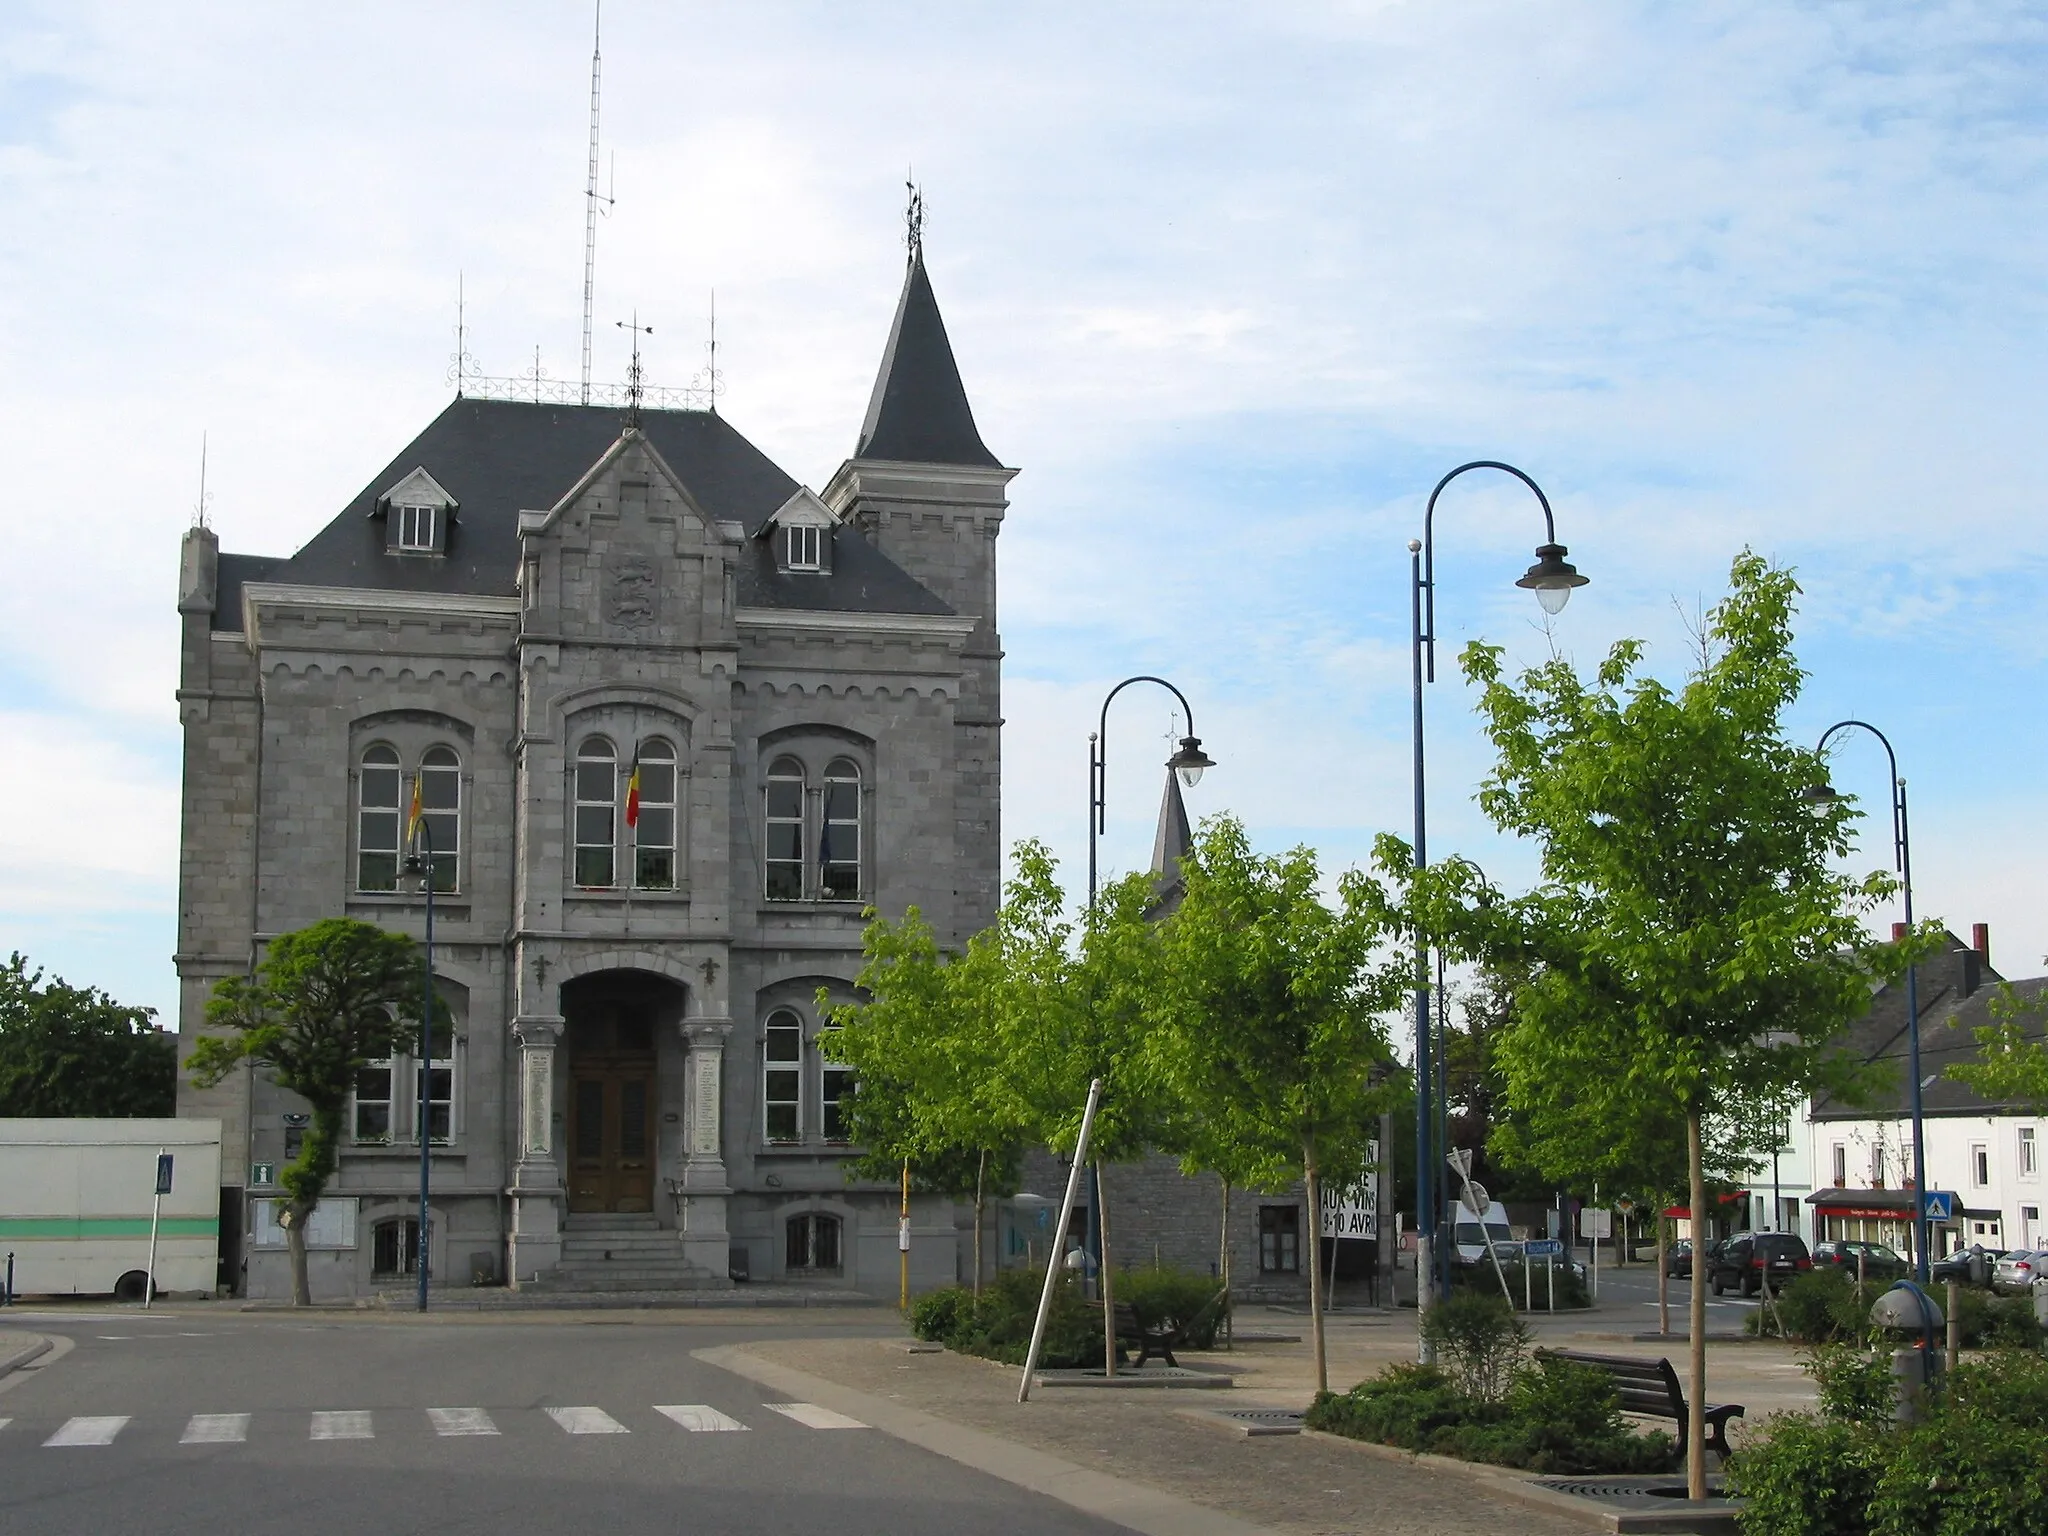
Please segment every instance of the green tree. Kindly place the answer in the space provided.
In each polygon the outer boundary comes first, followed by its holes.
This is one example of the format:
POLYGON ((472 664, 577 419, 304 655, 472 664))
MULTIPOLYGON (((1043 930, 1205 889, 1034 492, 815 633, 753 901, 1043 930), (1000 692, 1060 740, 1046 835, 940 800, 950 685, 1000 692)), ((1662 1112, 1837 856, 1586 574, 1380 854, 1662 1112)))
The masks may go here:
POLYGON ((982 1239, 987 1198, 1015 1192, 1021 1168, 1021 1129, 998 1112, 994 1098, 984 1091, 992 1046, 986 1021, 994 1001, 984 994, 992 971, 948 961, 916 906, 897 924, 872 915, 863 937, 865 960, 857 984, 863 1000, 835 1004, 821 991, 818 1005, 834 1025, 820 1040, 827 1057, 855 1068, 854 1090, 842 1101, 849 1137, 863 1150, 845 1169, 850 1178, 894 1181, 907 1163, 913 1190, 974 1200, 974 1289, 979 1292, 983 1267, 982 1239))
MULTIPOLYGON (((1515 901, 1467 905, 1457 901, 1458 865, 1438 866, 1415 881, 1418 920, 1484 962, 1531 969, 1497 1052, 1513 1103, 1531 1111, 1571 1083, 1582 1118, 1605 1135, 1604 1117, 1618 1116, 1621 1133, 1671 1115, 1685 1126, 1689 1209, 1703 1211, 1711 1122, 1751 1123, 1822 1082, 1852 1092, 1851 1069, 1835 1042, 1868 1007, 1871 981, 1900 973, 1914 947, 1869 941, 1861 917, 1892 888, 1889 876, 1841 877, 1830 862, 1847 855, 1850 810, 1836 806, 1816 815, 1802 793, 1825 777, 1818 757, 1790 741, 1782 721, 1804 681, 1791 647, 1796 582, 1748 551, 1733 563, 1730 594, 1709 613, 1692 675, 1676 690, 1643 674, 1641 642, 1616 644, 1590 681, 1559 657, 1508 681, 1499 648, 1475 643, 1461 657, 1498 759, 1478 798, 1497 828, 1536 843, 1542 856, 1540 886, 1515 901)), ((1705 1270, 1694 1264, 1690 1312, 1691 1494, 1704 1497, 1705 1270)))
MULTIPOLYGON (((1312 1234, 1317 1233, 1324 1172, 1353 1173, 1365 1166, 1365 1144, 1391 1091, 1382 1085, 1392 1054, 1381 1019, 1398 1001, 1405 974, 1401 963, 1375 964, 1387 932, 1375 915, 1384 908, 1367 880, 1354 872, 1342 877, 1334 910, 1319 897, 1320 877, 1312 851, 1302 847, 1280 856, 1256 855, 1239 821, 1223 815, 1206 819, 1181 867, 1185 899, 1163 925, 1155 986, 1161 1036, 1153 1045, 1159 1069, 1200 1129, 1190 1147, 1239 1180, 1271 1188, 1301 1178, 1306 1188, 1312 1234)), ((1307 1256, 1318 1391, 1328 1387, 1317 1247, 1311 1234, 1307 1256)))
POLYGON ((2024 994, 2009 982, 2002 982, 1987 1003, 1993 1021, 1973 1031, 1980 1047, 1979 1060, 1950 1066, 1947 1074, 1992 1103, 2029 1107, 2037 1113, 2048 1112, 2048 1039, 2042 1035, 2042 1019, 2048 1012, 2048 988, 2024 994))
POLYGON ((31 969, 18 951, 0 969, 0 1117, 169 1117, 175 1113, 176 1037, 153 1027, 154 1009, 123 1006, 108 994, 92 987, 79 988, 31 969))
POLYGON ((310 1305, 304 1226, 335 1170, 347 1101, 359 1068, 420 1040, 422 973, 419 947, 411 939, 353 919, 327 919, 271 940, 252 976, 225 978, 216 985, 205 1014, 210 1033, 195 1044, 187 1071, 200 1086, 214 1086, 246 1059, 267 1070, 274 1083, 307 1101, 313 1120, 298 1157, 280 1172, 279 1182, 288 1197, 279 1224, 286 1229, 296 1305, 310 1305))

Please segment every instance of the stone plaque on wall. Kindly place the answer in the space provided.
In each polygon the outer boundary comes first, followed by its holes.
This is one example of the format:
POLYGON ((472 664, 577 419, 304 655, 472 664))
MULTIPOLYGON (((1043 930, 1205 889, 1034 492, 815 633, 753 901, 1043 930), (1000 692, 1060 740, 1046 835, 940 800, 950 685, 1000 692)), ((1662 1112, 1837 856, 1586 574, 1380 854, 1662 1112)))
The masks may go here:
POLYGON ((694 1077, 690 1129, 690 1152, 693 1157, 717 1158, 720 1151, 720 1113, 721 1053, 715 1049, 706 1049, 701 1046, 692 1052, 693 1072, 694 1077))
POLYGON ((529 1047, 522 1052, 523 1083, 522 1090, 523 1153, 528 1156, 546 1156, 550 1151, 550 1109, 553 1048, 549 1047, 529 1047))

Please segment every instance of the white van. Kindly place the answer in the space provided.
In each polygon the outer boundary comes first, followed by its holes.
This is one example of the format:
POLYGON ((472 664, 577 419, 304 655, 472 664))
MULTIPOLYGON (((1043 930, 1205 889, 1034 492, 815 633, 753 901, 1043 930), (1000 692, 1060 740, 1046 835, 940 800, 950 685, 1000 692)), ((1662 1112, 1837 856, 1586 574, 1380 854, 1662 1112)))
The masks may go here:
POLYGON ((146 1289, 159 1154, 172 1158, 172 1189, 161 1199, 155 1273, 157 1293, 214 1294, 219 1226, 221 1125, 216 1119, 75 1119, 0 1119, 0 1266, 13 1254, 16 1295, 106 1295, 139 1300, 146 1289))
POLYGON ((1460 1264, 1479 1264, 1487 1261, 1487 1243, 1494 1243, 1503 1263, 1521 1261, 1520 1245, 1512 1239, 1507 1208, 1498 1201, 1488 1201, 1483 1218, 1476 1218, 1472 1211, 1461 1203, 1453 1205, 1446 1210, 1443 1229, 1449 1233, 1454 1244, 1454 1261, 1460 1264))

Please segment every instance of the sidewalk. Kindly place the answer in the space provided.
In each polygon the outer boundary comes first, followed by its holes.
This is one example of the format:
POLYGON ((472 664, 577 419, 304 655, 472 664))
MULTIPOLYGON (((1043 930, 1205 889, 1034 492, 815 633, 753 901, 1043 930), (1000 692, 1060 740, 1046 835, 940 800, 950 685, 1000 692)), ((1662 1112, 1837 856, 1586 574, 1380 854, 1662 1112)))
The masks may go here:
MULTIPOLYGON (((1187 1500, 1278 1536, 1347 1536, 1366 1531, 1404 1536, 1496 1536, 1504 1525, 1530 1536, 1588 1530, 1590 1526, 1506 1496, 1494 1476, 1439 1468, 1325 1435, 1247 1438, 1185 1415, 1192 1409, 1303 1408, 1313 1395, 1313 1362, 1303 1316, 1250 1307, 1237 1320, 1245 1334, 1301 1333, 1301 1343, 1242 1343, 1233 1352, 1181 1353, 1184 1363, 1228 1367, 1238 1383, 1229 1393, 1041 1391, 1027 1405, 1016 1404, 1018 1369, 948 1353, 909 1353, 902 1338, 774 1339, 733 1347, 718 1354, 806 1375, 905 1409, 919 1422, 956 1425, 1054 1459, 1074 1477, 1094 1473, 1187 1500)), ((1745 1403, 1752 1417, 1812 1403, 1812 1389, 1786 1345, 1733 1343, 1710 1346, 1710 1398, 1745 1403)), ((1328 1321, 1330 1380, 1339 1390, 1416 1351, 1411 1313, 1338 1314, 1328 1321)), ((1667 1355, 1683 1371, 1684 1343, 1648 1344, 1618 1339, 1619 1318, 1582 1313, 1582 1332, 1549 1331, 1542 1342, 1652 1357, 1667 1355)))

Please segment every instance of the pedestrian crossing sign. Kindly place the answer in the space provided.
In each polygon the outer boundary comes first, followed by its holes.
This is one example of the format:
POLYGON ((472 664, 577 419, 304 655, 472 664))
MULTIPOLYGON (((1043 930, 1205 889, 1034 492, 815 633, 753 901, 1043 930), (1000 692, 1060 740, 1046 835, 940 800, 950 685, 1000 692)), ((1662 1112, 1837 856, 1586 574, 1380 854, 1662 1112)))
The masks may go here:
POLYGON ((1949 1221, 1954 1219, 1956 1197, 1952 1192, 1928 1191, 1923 1196, 1925 1217, 1934 1221, 1949 1221))

